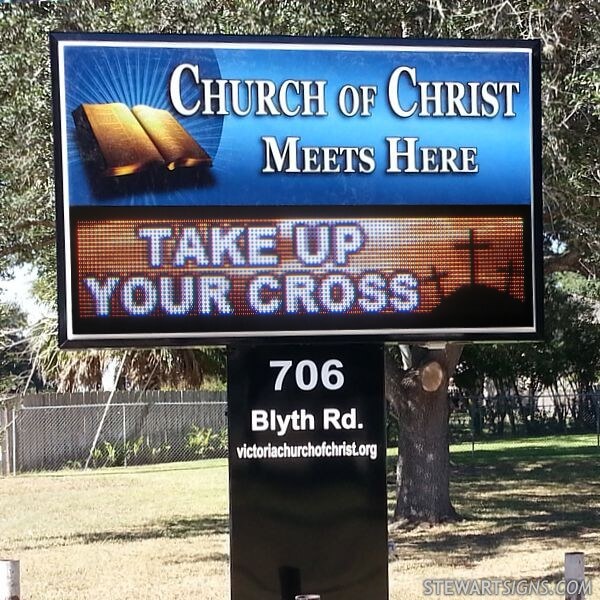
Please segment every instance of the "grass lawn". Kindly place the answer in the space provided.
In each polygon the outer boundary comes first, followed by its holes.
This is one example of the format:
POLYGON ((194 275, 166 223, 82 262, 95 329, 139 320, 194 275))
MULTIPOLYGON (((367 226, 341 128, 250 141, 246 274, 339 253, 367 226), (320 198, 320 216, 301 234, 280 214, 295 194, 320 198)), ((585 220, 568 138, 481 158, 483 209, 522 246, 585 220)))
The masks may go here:
POLYGON ((451 447, 451 458, 453 462, 451 492, 455 506, 465 520, 433 528, 421 527, 393 532, 391 537, 396 543, 395 557, 390 563, 391 597, 395 599, 421 598, 424 578, 493 578, 527 579, 533 583, 545 579, 557 582, 563 575, 564 553, 570 551, 586 552, 586 573, 595 585, 593 598, 600 598, 600 449, 596 445, 596 437, 591 435, 530 438, 517 440, 477 443, 472 455, 470 442, 451 447))
MULTIPOLYGON (((0 557, 20 558, 22 566, 22 593, 27 600, 181 600, 196 597, 206 600, 225 600, 228 596, 228 562, 227 465, 221 460, 124 469, 107 469, 88 473, 66 472, 0 479, 0 557)), ((600 598, 600 455, 595 436, 571 436, 479 443, 472 455, 470 443, 452 447, 453 474, 452 493, 456 507, 465 519, 456 524, 393 530, 392 537, 397 547, 390 559, 390 597, 394 600, 422 598, 424 578, 466 578, 560 579, 564 552, 574 550, 586 552, 586 571, 595 586, 592 598, 600 598)))

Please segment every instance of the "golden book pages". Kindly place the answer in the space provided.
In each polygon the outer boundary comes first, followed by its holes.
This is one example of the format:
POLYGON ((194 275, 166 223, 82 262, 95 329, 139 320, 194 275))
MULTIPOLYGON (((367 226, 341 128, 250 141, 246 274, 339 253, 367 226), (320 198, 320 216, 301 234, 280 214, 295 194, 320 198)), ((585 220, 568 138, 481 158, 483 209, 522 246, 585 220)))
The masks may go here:
POLYGON ((132 108, 133 113, 161 154, 169 171, 179 167, 187 167, 203 165, 211 166, 212 162, 210 157, 167 110, 153 108, 143 105, 137 105, 132 108))
POLYGON ((161 155, 129 108, 121 103, 108 103, 106 104, 83 104, 75 111, 74 116, 77 126, 86 129, 88 134, 92 135, 103 163, 101 169, 104 176, 117 176, 135 173, 154 165, 164 164, 164 160, 161 155))
POLYGON ((106 177, 128 175, 158 166, 172 170, 179 167, 212 166, 212 159, 204 149, 199 145, 167 110, 157 109, 142 105, 135 106, 132 110, 122 103, 109 103, 105 104, 81 104, 73 113, 82 156, 85 162, 93 164, 97 172, 106 177))

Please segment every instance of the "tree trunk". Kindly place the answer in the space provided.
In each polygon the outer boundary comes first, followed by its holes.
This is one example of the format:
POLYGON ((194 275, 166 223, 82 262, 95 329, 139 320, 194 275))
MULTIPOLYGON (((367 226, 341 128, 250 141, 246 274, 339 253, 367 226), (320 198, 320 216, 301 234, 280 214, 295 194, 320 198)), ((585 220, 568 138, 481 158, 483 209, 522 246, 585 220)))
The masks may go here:
POLYGON ((386 388, 387 396, 397 416, 399 425, 396 508, 394 514, 395 520, 437 523, 454 519, 458 517, 451 503, 449 488, 450 468, 448 442, 448 381, 459 359, 461 347, 448 345, 444 350, 428 350, 419 347, 403 348, 401 355, 396 349, 390 348, 386 355, 386 388))
POLYGON ((514 410, 514 404, 513 397, 509 395, 509 418, 511 429, 511 433, 513 437, 516 436, 517 432, 516 422, 514 410))
POLYGON ((473 430, 473 434, 477 437, 481 436, 483 431, 481 409, 483 404, 480 400, 480 396, 474 394, 471 400, 471 405, 470 410, 473 430))
POLYGON ((415 392, 411 402, 400 403, 397 475, 397 500, 394 515, 395 519, 406 519, 412 521, 427 521, 438 522, 454 516, 454 510, 451 504, 449 490, 448 408, 446 390, 442 388, 435 393, 415 392))

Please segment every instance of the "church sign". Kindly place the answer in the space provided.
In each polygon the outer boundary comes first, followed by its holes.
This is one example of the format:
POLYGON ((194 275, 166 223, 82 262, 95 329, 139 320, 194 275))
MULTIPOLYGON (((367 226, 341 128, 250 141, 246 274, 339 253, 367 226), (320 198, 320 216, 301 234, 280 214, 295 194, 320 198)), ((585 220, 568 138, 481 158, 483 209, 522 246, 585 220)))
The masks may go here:
POLYGON ((541 333, 541 288, 540 61, 537 41, 443 41, 51 34, 54 97, 61 345, 69 347, 120 345, 181 345, 249 339, 341 335, 382 340, 533 339, 541 333))

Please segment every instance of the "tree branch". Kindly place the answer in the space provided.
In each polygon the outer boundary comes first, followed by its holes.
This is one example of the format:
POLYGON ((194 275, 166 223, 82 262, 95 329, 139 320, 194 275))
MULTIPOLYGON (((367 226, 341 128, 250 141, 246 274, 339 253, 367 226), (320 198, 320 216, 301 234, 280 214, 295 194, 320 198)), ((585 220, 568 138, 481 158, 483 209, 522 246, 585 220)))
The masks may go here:
POLYGON ((558 272, 567 271, 585 273, 580 260, 580 254, 574 250, 570 250, 561 254, 544 257, 544 273, 547 274, 558 272))

